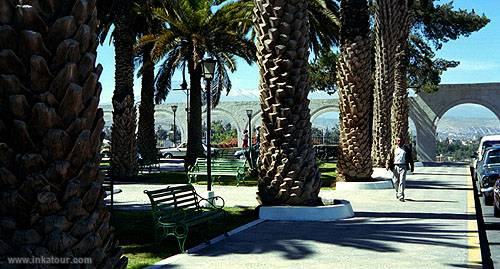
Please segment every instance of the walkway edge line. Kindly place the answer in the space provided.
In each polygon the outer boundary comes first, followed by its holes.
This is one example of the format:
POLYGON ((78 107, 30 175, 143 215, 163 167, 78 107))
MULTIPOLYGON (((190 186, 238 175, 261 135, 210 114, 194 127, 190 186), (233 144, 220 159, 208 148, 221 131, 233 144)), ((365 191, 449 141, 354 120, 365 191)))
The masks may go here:
POLYGON ((211 245, 221 241, 226 238, 234 235, 248 229, 261 223, 267 221, 262 219, 258 219, 253 221, 227 232, 227 237, 223 234, 216 237, 210 240, 210 244, 202 243, 198 245, 187 250, 186 253, 180 253, 162 260, 158 262, 151 266, 146 267, 146 269, 157 269, 162 268, 162 266, 170 264, 174 262, 183 256, 191 255, 211 245))
POLYGON ((467 219, 467 230, 469 231, 467 240, 469 249, 468 250, 468 268, 476 268, 477 266, 482 264, 481 247, 480 245, 479 232, 477 220, 477 215, 475 202, 474 197, 474 189, 472 185, 472 179, 466 181, 469 183, 467 185, 472 188, 467 193, 467 214, 474 214, 475 218, 467 219))

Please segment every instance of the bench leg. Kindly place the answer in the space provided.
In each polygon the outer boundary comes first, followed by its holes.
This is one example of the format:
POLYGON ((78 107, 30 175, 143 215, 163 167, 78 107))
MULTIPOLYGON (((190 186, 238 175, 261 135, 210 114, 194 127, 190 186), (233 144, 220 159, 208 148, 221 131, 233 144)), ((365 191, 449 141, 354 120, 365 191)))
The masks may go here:
POLYGON ((176 226, 174 229, 174 234, 173 234, 176 238, 178 242, 179 248, 182 254, 183 253, 185 252, 185 243, 187 239, 188 233, 188 229, 187 225, 182 225, 180 226, 176 226), (182 232, 179 231, 179 227, 180 229, 182 232))
POLYGON ((187 234, 182 237, 178 237, 176 236, 181 253, 184 253, 185 251, 185 243, 187 239, 187 234))

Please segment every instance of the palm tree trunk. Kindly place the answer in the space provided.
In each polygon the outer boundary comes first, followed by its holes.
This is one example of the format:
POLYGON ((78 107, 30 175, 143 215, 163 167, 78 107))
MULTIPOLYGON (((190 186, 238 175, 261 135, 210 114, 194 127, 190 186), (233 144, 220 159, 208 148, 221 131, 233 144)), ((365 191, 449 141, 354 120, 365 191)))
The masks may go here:
POLYGON ((202 53, 197 53, 193 58, 193 60, 188 61, 188 69, 190 77, 190 103, 189 114, 188 137, 187 151, 185 163, 185 167, 187 168, 195 163, 197 157, 203 157, 202 136, 202 103, 201 96, 202 98, 201 79, 201 69, 199 64, 197 64, 201 58, 202 53))
POLYGON ((110 227, 110 214, 104 206, 103 176, 98 169, 100 158, 101 135, 104 124, 102 109, 97 108, 102 88, 98 81, 102 71, 102 65, 95 66, 97 41, 96 34, 97 19, 94 1, 67 0, 54 2, 45 0, 43 5, 13 5, 13 1, 1 0, 0 5, 0 222, 0 263, 6 264, 6 257, 92 257, 92 264, 88 267, 105 268, 124 268, 127 263, 110 227))
POLYGON ((137 138, 138 148, 143 160, 148 163, 156 162, 158 153, 156 146, 155 121, 154 116, 155 111, 154 98, 154 64, 152 61, 150 54, 153 45, 149 45, 144 48, 142 57, 143 57, 142 83, 141 96, 141 101, 139 107, 139 117, 137 138))
POLYGON ((412 23, 412 19, 409 10, 409 6, 407 1, 402 1, 403 3, 399 6, 401 9, 401 13, 404 19, 403 30, 402 28, 397 54, 397 68, 395 71, 395 89, 391 115, 392 119, 391 121, 392 137, 392 141, 393 145, 397 136, 403 139, 408 143, 410 141, 409 132, 409 114, 408 91, 408 86, 407 73, 409 64, 408 47, 408 43, 409 35, 412 23))
POLYGON ((400 0, 376 0, 374 4, 375 8, 375 80, 374 97, 373 120, 373 130, 374 134, 373 138, 372 153, 373 165, 377 167, 384 167, 391 148, 391 109, 395 85, 395 72, 397 65, 397 59, 396 55, 400 38, 403 17, 399 8, 401 4, 400 0))
POLYGON ((261 78, 259 87, 262 111, 262 136, 260 155, 262 162, 259 176, 258 199, 262 205, 286 204, 291 205, 315 205, 320 204, 321 200, 318 196, 321 184, 319 171, 315 161, 315 152, 312 146, 310 114, 308 97, 309 89, 307 73, 308 57, 309 27, 307 13, 307 0, 299 0, 279 1, 265 0, 255 2, 254 17, 257 34, 257 55, 261 78))
POLYGON ((138 171, 137 161, 136 134, 136 110, 134 102, 133 81, 134 72, 133 59, 133 52, 134 36, 132 32, 128 14, 132 7, 132 0, 125 0, 120 2, 115 11, 117 18, 115 25, 114 43, 115 47, 115 88, 112 100, 113 104, 112 147, 111 161, 112 167, 112 174, 115 178, 124 179, 135 177, 138 171))
POLYGON ((339 153, 337 167, 339 180, 350 181, 365 181, 371 179, 372 169, 372 164, 370 155, 372 143, 372 129, 371 131, 373 86, 372 69, 372 60, 368 5, 366 0, 347 0, 341 2, 341 50, 337 69, 338 73, 340 121, 339 153))

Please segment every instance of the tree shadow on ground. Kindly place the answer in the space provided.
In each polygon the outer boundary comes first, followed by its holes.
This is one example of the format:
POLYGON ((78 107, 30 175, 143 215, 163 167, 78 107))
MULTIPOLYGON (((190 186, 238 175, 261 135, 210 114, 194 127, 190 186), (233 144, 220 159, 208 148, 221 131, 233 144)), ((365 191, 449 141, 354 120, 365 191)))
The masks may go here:
POLYGON ((410 202, 415 202, 419 203, 423 202, 428 203, 458 203, 458 201, 444 200, 438 200, 420 199, 405 199, 405 201, 410 202))
POLYGON ((417 179, 411 178, 406 181, 406 188, 411 189, 428 189, 451 190, 458 190, 462 191, 467 190, 472 190, 472 187, 470 187, 465 184, 460 184, 450 183, 446 181, 442 181, 429 179, 417 179))
POLYGON ((434 172, 413 172, 413 175, 417 175, 434 176, 438 175, 451 176, 470 176, 470 174, 462 173, 448 173, 445 171, 439 172, 441 171, 438 171, 434 172))
MULTIPOLYGON (((468 231, 451 229, 449 225, 426 222, 422 223, 409 222, 404 220, 382 220, 363 218, 355 218, 336 222, 282 222, 278 221, 262 223, 242 233, 227 239, 220 243, 202 250, 194 255, 214 257, 233 254, 258 254, 272 252, 279 252, 286 259, 304 259, 316 253, 315 249, 318 245, 312 245, 310 241, 383 253, 388 252, 401 252, 397 247, 398 244, 415 244, 434 245, 458 248, 468 248, 468 246, 456 243, 457 239, 463 239, 468 231)), ((427 214, 415 214, 409 217, 426 218, 427 214)), ((451 219, 465 218, 467 216, 447 216, 451 219)), ((365 212, 366 217, 373 213, 365 212)), ((440 218, 447 218, 442 213, 440 218)))
POLYGON ((355 212, 355 217, 372 218, 389 218, 412 219, 424 219, 429 220, 433 219, 446 220, 472 220, 476 218, 474 214, 464 214, 442 213, 424 213, 402 212, 355 212))

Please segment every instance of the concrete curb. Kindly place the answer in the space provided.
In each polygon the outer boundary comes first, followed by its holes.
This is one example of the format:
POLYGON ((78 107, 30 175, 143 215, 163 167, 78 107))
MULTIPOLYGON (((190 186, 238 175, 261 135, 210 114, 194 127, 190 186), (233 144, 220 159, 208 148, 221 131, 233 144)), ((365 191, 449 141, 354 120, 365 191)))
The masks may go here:
POLYGON ((172 263, 184 256, 191 255, 211 245, 221 241, 226 238, 234 235, 240 232, 250 228, 266 221, 262 219, 258 219, 251 222, 227 232, 227 236, 225 235, 220 235, 210 240, 209 244, 205 243, 200 244, 187 250, 186 253, 182 253, 169 257, 158 262, 151 266, 146 267, 146 269, 158 269, 164 266, 172 263))
POLYGON ((263 220, 284 221, 333 221, 353 217, 354 213, 350 202, 345 200, 336 200, 337 203, 333 205, 321 206, 314 207, 300 206, 262 206, 259 210, 259 218, 263 220))

